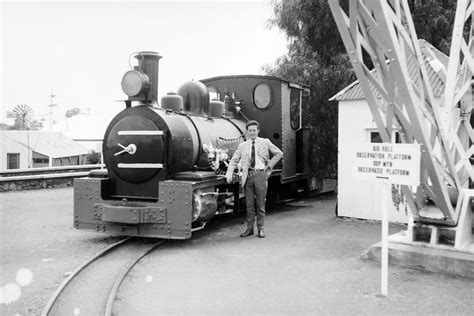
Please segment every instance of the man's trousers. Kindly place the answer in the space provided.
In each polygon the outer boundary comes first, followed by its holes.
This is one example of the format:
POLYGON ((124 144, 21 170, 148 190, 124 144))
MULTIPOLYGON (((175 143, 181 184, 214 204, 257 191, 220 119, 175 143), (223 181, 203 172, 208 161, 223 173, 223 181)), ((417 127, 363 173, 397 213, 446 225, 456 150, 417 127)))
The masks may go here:
POLYGON ((250 171, 253 175, 249 174, 244 187, 245 191, 247 212, 247 229, 252 232, 254 227, 255 213, 257 214, 257 228, 261 229, 264 227, 265 207, 265 203, 268 185, 266 172, 262 170, 263 171, 250 171))

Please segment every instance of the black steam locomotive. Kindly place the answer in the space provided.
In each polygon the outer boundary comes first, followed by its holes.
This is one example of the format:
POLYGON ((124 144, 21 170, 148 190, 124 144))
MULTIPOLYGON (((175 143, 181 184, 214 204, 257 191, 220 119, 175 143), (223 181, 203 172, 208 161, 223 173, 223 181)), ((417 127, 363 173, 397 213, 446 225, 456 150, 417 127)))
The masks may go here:
POLYGON ((285 152, 283 159, 275 168, 269 180, 268 200, 277 200, 309 191, 310 185, 308 141, 309 131, 301 127, 302 105, 308 92, 307 87, 270 76, 223 76, 185 83, 178 90, 163 97, 160 105, 157 101, 159 54, 154 52, 140 52, 133 55, 137 64, 122 77, 122 89, 129 96, 125 103, 126 108, 112 120, 105 133, 103 143, 103 154, 107 171, 92 171, 88 177, 74 180, 74 228, 115 234, 176 239, 190 238, 193 231, 200 229, 215 215, 238 211, 243 195, 236 176, 235 184, 227 184, 223 175, 225 164, 240 143, 245 140, 245 125, 248 119, 258 120, 261 124, 261 137, 268 138, 285 152))

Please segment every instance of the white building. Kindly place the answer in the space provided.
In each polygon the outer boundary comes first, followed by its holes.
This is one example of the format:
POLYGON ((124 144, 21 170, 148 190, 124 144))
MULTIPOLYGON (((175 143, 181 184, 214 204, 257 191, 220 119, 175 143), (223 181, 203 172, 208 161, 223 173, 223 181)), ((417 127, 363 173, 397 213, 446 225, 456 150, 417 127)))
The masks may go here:
MULTIPOLYGON (((382 185, 353 179, 351 169, 350 149, 353 143, 370 142, 381 142, 380 136, 358 80, 338 93, 329 100, 338 100, 338 216, 377 220, 381 220, 382 214, 382 185)), ((420 40, 420 46, 426 62, 429 76, 435 97, 440 98, 444 90, 444 82, 439 73, 440 69, 447 68, 449 58, 424 40, 420 40)), ((392 187, 395 200, 402 200, 389 212, 389 221, 407 223, 409 210, 400 193, 400 187, 392 187)), ((414 68, 416 60, 412 60, 410 65, 414 68)), ((392 141, 397 141, 397 134, 392 141)))
POLYGON ((104 137, 105 131, 110 121, 92 114, 90 112, 86 113, 82 113, 67 119, 63 121, 60 127, 64 135, 85 147, 96 152, 102 152, 102 141, 104 137))
POLYGON ((48 167, 50 154, 53 158, 53 166, 77 165, 86 163, 86 157, 88 149, 68 138, 62 134, 57 132, 35 131, 26 131, 0 130, 0 170, 15 169, 23 169, 41 167, 48 167))

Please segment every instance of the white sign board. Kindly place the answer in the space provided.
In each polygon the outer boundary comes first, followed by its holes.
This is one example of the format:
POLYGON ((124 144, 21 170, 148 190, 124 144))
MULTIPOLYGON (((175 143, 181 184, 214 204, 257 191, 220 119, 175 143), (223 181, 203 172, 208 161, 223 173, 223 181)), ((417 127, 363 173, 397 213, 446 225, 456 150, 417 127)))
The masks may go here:
POLYGON ((374 182, 378 182, 418 186, 420 182, 420 159, 421 155, 420 148, 420 144, 406 144, 384 143, 358 143, 353 145, 351 154, 351 158, 353 162, 352 167, 352 176, 357 179, 366 180, 374 182))

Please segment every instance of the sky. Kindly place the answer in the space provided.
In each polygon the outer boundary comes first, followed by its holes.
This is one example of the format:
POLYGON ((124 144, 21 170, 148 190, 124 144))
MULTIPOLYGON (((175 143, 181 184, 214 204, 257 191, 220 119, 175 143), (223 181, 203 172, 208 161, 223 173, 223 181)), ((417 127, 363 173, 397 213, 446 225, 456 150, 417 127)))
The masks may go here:
POLYGON ((138 51, 157 51, 163 57, 160 61, 159 76, 159 98, 170 91, 176 91, 183 82, 222 75, 251 74, 262 74, 262 65, 274 63, 276 59, 287 52, 287 41, 285 35, 276 27, 270 28, 268 20, 273 16, 273 9, 269 0, 237 1, 195 1, 106 1, 102 2, 80 1, 32 1, 28 2, 2 1, 0 5, 1 49, 0 122, 6 122, 6 110, 12 110, 17 104, 26 104, 33 108, 35 119, 48 118, 51 88, 55 96, 55 117, 63 117, 66 110, 77 107, 85 111, 89 108, 97 116, 109 119, 124 108, 123 102, 115 102, 127 98, 119 86, 123 75, 129 68, 129 56, 138 51))

